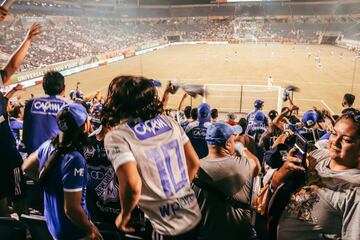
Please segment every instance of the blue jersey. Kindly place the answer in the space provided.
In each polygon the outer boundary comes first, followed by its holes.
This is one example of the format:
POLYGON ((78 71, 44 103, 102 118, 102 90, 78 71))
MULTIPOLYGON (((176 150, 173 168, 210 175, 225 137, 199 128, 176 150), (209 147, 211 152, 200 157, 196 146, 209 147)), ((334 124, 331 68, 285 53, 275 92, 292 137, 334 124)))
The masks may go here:
MULTIPOLYGON (((86 189, 88 173, 86 162, 82 155, 76 151, 63 154, 59 157, 50 170, 49 177, 44 184, 44 213, 48 228, 53 237, 57 239, 77 239, 86 237, 86 233, 69 220, 64 211, 64 191, 69 192, 75 192, 82 191, 82 196, 81 205, 89 220, 90 218, 86 205, 86 189)), ((37 151, 38 158, 40 162, 40 170, 48 158, 55 149, 51 144, 50 140, 43 143, 37 151)))
POLYGON ((10 118, 10 124, 11 130, 15 140, 16 140, 16 141, 18 145, 21 141, 20 130, 24 129, 23 128, 23 123, 22 121, 15 118, 10 118))
POLYGON ((189 121, 188 119, 185 120, 180 123, 180 124, 184 131, 185 131, 190 122, 189 121))
POLYGON ((205 140, 207 128, 212 124, 209 122, 203 123, 199 123, 199 121, 195 121, 190 123, 189 123, 185 131, 193 146, 197 154, 200 159, 206 157, 208 154, 208 148, 206 140, 205 140))
POLYGON ((256 109, 255 110, 249 113, 248 114, 246 120, 247 118, 248 130, 251 126, 252 125, 261 123, 265 126, 268 126, 268 120, 266 116, 260 110, 256 109), (258 118, 259 116, 260 118, 260 119, 258 118))
POLYGON ((67 100, 59 96, 46 96, 32 99, 27 102, 25 106, 24 115, 23 138, 27 153, 29 154, 35 151, 42 143, 58 134, 59 130, 56 120, 56 116, 59 111, 62 107, 68 103, 67 100))
POLYGON ((100 132, 101 128, 91 134, 88 140, 89 144, 83 146, 82 153, 87 162, 88 168, 89 179, 87 192, 88 208, 91 214, 93 220, 113 224, 120 211, 120 202, 118 188, 118 183, 115 171, 109 159, 108 159, 104 145, 104 141, 98 141, 95 136, 100 132))

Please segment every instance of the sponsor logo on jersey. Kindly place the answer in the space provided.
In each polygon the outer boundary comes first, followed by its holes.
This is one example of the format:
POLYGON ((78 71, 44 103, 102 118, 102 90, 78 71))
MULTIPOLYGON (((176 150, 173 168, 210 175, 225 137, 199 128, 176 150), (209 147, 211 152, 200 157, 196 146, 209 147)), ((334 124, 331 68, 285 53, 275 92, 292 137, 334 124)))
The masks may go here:
POLYGON ((161 217, 166 218, 174 216, 176 216, 178 211, 182 209, 189 208, 195 204, 196 198, 194 193, 191 193, 179 198, 177 198, 175 202, 168 203, 164 205, 159 207, 159 209, 161 217))
POLYGON ((89 166, 88 171, 89 171, 90 179, 90 185, 92 185, 97 195, 104 203, 109 202, 114 202, 119 201, 118 185, 116 180, 116 176, 115 172, 111 166, 105 167, 104 166, 96 167, 89 166))
POLYGON ((207 129, 201 128, 194 128, 192 131, 191 137, 196 138, 205 139, 206 135, 207 129))
POLYGON ((66 103, 60 100, 56 99, 35 99, 32 104, 31 111, 31 113, 38 114, 47 115, 51 115, 56 116, 59 111, 66 103))
POLYGON ((74 176, 84 176, 84 168, 78 168, 80 169, 75 168, 74 171, 74 176))
POLYGON ((134 125, 129 125, 130 128, 134 133, 139 140, 145 140, 152 137, 159 135, 171 130, 171 128, 168 124, 161 116, 158 116, 154 118, 134 125))

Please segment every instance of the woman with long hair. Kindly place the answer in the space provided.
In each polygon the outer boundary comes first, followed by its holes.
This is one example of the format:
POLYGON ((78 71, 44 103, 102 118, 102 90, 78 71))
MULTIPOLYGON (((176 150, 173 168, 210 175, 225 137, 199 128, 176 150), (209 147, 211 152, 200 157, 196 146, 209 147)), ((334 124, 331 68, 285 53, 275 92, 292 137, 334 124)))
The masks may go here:
POLYGON ((277 239, 360 239, 360 144, 360 112, 355 110, 344 113, 336 122, 331 132, 328 149, 318 149, 309 153, 307 160, 307 164, 301 164, 301 160, 293 156, 295 149, 290 151, 284 164, 272 175, 271 186, 273 190, 277 190, 286 180, 291 175, 295 172, 305 172, 305 182, 300 188, 293 192, 287 205, 281 214, 277 227, 277 239))
POLYGON ((188 240, 197 239, 198 226, 200 221, 201 215, 194 193, 190 185, 199 167, 200 163, 197 155, 183 130, 175 120, 162 114, 163 107, 156 90, 151 81, 143 77, 125 76, 120 76, 113 79, 109 86, 107 99, 103 111, 103 121, 107 126, 112 128, 105 138, 105 147, 109 158, 112 163, 119 181, 119 187, 121 206, 121 211, 115 222, 120 231, 128 232, 135 231, 129 224, 132 210, 138 205, 144 212, 153 226, 152 239, 184 239, 188 240))
POLYGON ((45 142, 33 153, 26 159, 23 165, 24 173, 35 180, 39 180, 44 190, 44 213, 48 228, 52 236, 56 239, 103 239, 98 230, 92 223, 86 205, 86 189, 88 173, 85 159, 80 153, 81 147, 86 141, 90 125, 88 118, 86 109, 80 104, 72 103, 61 109, 57 115, 57 121, 60 131, 54 138, 45 142))

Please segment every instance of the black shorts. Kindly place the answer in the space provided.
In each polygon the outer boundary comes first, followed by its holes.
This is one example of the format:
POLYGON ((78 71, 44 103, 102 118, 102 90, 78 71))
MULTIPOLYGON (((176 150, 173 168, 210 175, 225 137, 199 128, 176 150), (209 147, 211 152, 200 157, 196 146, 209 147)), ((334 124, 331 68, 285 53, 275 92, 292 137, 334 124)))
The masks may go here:
POLYGON ((10 130, 9 126, 6 126, 7 122, 2 122, 4 123, 0 123, 0 198, 8 197, 12 199, 20 199, 24 198, 26 183, 21 167, 23 161, 21 156, 16 147, 16 143, 14 139, 10 130))

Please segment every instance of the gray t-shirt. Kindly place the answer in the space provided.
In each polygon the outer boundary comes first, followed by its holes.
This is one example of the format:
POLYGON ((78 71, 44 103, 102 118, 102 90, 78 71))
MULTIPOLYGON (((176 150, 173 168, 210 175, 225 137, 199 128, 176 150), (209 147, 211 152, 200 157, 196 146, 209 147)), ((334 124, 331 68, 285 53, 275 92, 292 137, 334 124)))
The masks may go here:
POLYGON ((201 167, 205 174, 200 170, 197 177, 203 182, 212 186, 217 191, 209 190, 203 190, 193 185, 203 217, 202 227, 200 231, 200 235, 199 239, 210 240, 217 240, 222 239, 226 240, 237 239, 246 239, 251 232, 250 215, 250 210, 236 207, 220 196, 232 196, 232 199, 243 205, 250 205, 250 194, 252 182, 252 176, 253 168, 249 160, 245 158, 233 157, 232 156, 216 159, 211 159, 205 158, 201 160, 201 167))
POLYGON ((304 240, 309 239, 346 239, 351 240, 360 239, 360 169, 350 169, 342 171, 334 171, 329 168, 330 160, 328 150, 316 150, 309 154, 314 158, 312 171, 310 171, 311 175, 308 175, 305 186, 300 189, 293 194, 289 203, 283 213, 279 222, 278 229, 278 239, 300 239, 304 240))
POLYGON ((194 192, 191 188, 183 145, 189 141, 183 130, 176 121, 167 116, 160 115, 147 121, 132 125, 126 124, 120 124, 107 134, 105 140, 105 147, 109 158, 115 170, 123 164, 129 161, 135 161, 142 180, 142 190, 139 205, 149 219, 154 229, 162 235, 178 235, 186 232, 192 229, 200 222, 201 214, 194 192))

